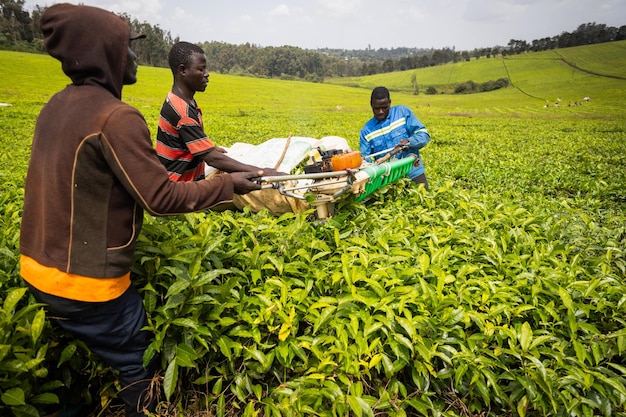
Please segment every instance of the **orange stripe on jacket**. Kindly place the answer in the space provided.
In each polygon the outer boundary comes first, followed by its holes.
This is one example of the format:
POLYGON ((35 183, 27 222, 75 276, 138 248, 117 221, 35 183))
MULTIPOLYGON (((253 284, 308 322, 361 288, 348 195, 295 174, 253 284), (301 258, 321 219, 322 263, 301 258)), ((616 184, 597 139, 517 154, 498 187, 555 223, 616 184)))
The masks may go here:
POLYGON ((122 295, 131 286, 130 272, 120 277, 114 278, 95 278, 62 272, 58 268, 44 266, 32 258, 21 254, 20 261, 20 274, 26 282, 41 291, 48 294, 73 300, 88 302, 103 302, 112 300, 122 295))

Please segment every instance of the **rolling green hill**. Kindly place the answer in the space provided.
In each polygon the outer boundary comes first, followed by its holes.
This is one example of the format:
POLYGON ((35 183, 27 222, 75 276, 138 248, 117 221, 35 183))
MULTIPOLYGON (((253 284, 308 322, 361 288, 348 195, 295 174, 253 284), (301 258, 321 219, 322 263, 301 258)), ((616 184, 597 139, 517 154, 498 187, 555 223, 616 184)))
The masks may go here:
POLYGON ((531 113, 546 104, 553 106, 559 97, 561 108, 589 96, 598 105, 606 106, 603 110, 604 114, 618 115, 623 112, 623 105, 626 101, 626 41, 606 43, 500 57, 487 58, 420 69, 362 77, 330 79, 326 83, 371 89, 378 85, 384 85, 398 93, 411 93, 413 89, 411 81, 414 74, 421 93, 410 101, 446 107, 455 106, 465 110, 480 111, 478 107, 495 107, 524 108, 531 113), (432 85, 439 91, 452 90, 456 84, 470 80, 481 83, 503 77, 509 78, 513 86, 504 90, 465 97, 447 94, 430 96, 422 93, 432 85))
MULTIPOLYGON (((483 112, 490 108, 496 108, 495 113, 507 112, 532 114, 547 103, 551 105, 560 97, 562 106, 589 96, 596 105, 606 106, 602 113, 619 117, 626 99, 626 41, 614 42, 501 57, 487 58, 414 70, 362 77, 329 79, 323 84, 251 78, 212 73, 207 93, 198 95, 197 99, 226 108, 226 115, 271 115, 272 110, 288 105, 295 115, 315 110, 368 113, 369 90, 378 85, 384 85, 394 92, 394 100, 424 109, 428 104, 446 112, 455 111, 483 112), (502 90, 468 96, 451 94, 425 95, 426 88, 433 86, 439 91, 451 91, 455 85, 469 80, 480 83, 509 77, 512 85, 502 90), (413 95, 412 78, 414 74, 419 87, 420 95, 413 95)), ((52 94, 68 82, 56 61, 48 56, 5 51, 0 51, 0 71, 3 75, 0 85, 0 102, 9 102, 18 95, 19 99, 41 104, 52 94)), ((138 84, 125 88, 125 99, 130 102, 141 95, 135 104, 149 111, 148 120, 154 120, 150 111, 158 108, 171 83, 171 76, 168 69, 141 66, 138 84)))
MULTIPOLYGON (((624 120, 626 97, 626 41, 615 42, 511 56, 476 60, 416 70, 356 78, 332 79, 323 84, 211 74, 208 90, 195 96, 204 111, 207 129, 217 142, 226 146, 238 141, 258 143, 273 137, 285 137, 289 134, 316 137, 335 135, 347 138, 352 146, 357 146, 359 129, 370 116, 369 93, 374 86, 385 85, 391 89, 393 102, 409 105, 427 125, 443 125, 439 117, 513 117, 582 119, 595 118, 624 120), (485 93, 469 94, 423 94, 427 87, 432 86, 442 89, 470 80, 479 83, 508 76, 511 82, 510 87, 485 93), (414 73, 422 94, 412 95, 411 78, 414 73), (589 96, 591 101, 579 106, 567 106, 589 96)), ((0 108, 0 138, 4 146, 0 154, 0 160, 26 163, 28 149, 22 145, 29 141, 38 112, 51 95, 60 90, 68 81, 56 60, 47 55, 0 51, 0 102, 13 105, 0 108)), ((137 84, 125 87, 123 99, 141 110, 152 130, 156 130, 159 108, 172 83, 169 69, 140 66, 137 84)))

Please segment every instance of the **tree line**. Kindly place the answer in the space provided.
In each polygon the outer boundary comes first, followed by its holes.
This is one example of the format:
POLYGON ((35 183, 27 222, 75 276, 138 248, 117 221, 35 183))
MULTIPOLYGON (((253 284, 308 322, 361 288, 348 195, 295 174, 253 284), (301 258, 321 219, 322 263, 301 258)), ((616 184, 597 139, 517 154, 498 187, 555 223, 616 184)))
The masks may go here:
MULTIPOLYGON (((250 43, 237 45, 213 41, 206 41, 198 44, 207 52, 209 71, 219 73, 260 77, 304 80, 318 82, 330 77, 362 76, 421 68, 474 59, 491 57, 621 40, 626 39, 626 25, 617 28, 593 22, 582 24, 573 32, 564 32, 559 35, 528 41, 511 39, 507 45, 479 48, 469 51, 456 51, 454 47, 435 48, 388 48, 358 50, 336 49, 329 48, 308 50, 293 46, 264 47, 250 43)), ((38 5, 30 12, 24 9, 24 0, 0 0, 0 49, 33 52, 44 52, 41 32, 38 24, 39 18, 45 8, 38 5)), ((127 14, 121 14, 133 30, 145 34, 146 38, 133 46, 141 64, 159 67, 167 67, 167 57, 170 47, 180 39, 157 25, 141 22, 127 14)))

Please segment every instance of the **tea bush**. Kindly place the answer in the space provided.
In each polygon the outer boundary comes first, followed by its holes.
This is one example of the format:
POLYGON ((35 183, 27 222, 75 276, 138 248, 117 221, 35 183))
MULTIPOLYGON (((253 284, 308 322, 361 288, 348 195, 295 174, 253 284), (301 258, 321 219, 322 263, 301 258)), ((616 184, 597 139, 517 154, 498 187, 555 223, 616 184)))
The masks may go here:
POLYGON ((533 213, 517 205, 459 189, 449 182, 426 194, 406 184, 391 188, 370 206, 346 206, 341 215, 322 225, 306 222, 306 216, 286 215, 279 219, 262 214, 193 214, 174 219, 150 219, 141 242, 136 272, 140 273, 151 318, 150 328, 157 335, 151 349, 162 354, 165 393, 172 400, 181 391, 203 393, 202 402, 217 414, 317 415, 404 415, 469 414, 569 415, 610 414, 622 411, 626 391, 622 358, 626 344, 624 325, 624 230, 609 230, 587 223, 566 226, 554 213, 533 213), (573 246, 564 230, 575 226, 576 236, 587 238, 573 246))
MULTIPOLYGON (((546 108, 512 88, 465 97, 442 95, 431 96, 433 105, 416 110, 434 138, 422 153, 432 189, 426 192, 404 179, 376 192, 366 204, 343 200, 326 223, 311 221, 308 213, 273 217, 264 212, 206 212, 166 218, 146 217, 131 275, 143 297, 154 338, 144 360, 160 355, 162 367, 158 382, 164 393, 160 407, 164 415, 253 416, 374 416, 626 416, 625 312, 626 248, 626 150, 621 80, 585 80, 584 88, 593 87, 593 101, 585 106, 546 108)), ((55 329, 42 306, 32 302, 18 273, 19 227, 30 137, 39 108, 65 82, 49 57, 20 56, 24 65, 10 66, 0 58, 0 66, 7 75, 0 84, 15 106, 1 108, 0 197, 0 415, 38 416, 84 404, 100 415, 118 415, 116 375, 80 343, 55 329), (34 79, 11 72, 26 67, 40 68, 47 81, 33 90, 34 79)), ((356 147, 358 129, 369 116, 366 89, 215 75, 210 88, 222 101, 203 105, 206 114, 220 114, 207 122, 219 143, 257 142, 289 134, 317 137, 339 134, 356 147)), ((540 65, 555 77, 532 72, 533 61, 524 56, 506 62, 515 82, 529 91, 547 85, 551 94, 581 95, 580 86, 547 60, 540 65)), ((140 75, 150 80, 125 90, 125 97, 144 112, 150 126, 154 128, 163 96, 171 74, 141 67, 140 75)), ((420 97, 394 92, 394 100, 417 108, 420 97)))

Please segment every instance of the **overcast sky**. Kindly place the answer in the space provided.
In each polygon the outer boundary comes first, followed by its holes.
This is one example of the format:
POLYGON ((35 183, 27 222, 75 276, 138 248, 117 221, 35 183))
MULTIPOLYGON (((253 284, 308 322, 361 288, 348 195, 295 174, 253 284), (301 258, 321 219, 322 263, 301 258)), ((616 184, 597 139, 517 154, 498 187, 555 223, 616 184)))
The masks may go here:
MULTIPOLYGON (((170 32, 172 36, 191 42, 218 41, 234 44, 250 43, 260 46, 297 46, 305 49, 328 48, 352 49, 412 47, 423 48, 436 48, 453 47, 457 50, 470 50, 481 47, 504 46, 512 39, 529 41, 573 31, 581 24, 591 22, 616 27, 626 25, 626 1, 620 0, 219 0, 68 0, 69 3, 97 6, 117 13, 123 12, 138 20, 170 32)), ((48 6, 61 1, 47 0, 25 0, 25 8, 32 9, 33 5, 48 6)))

